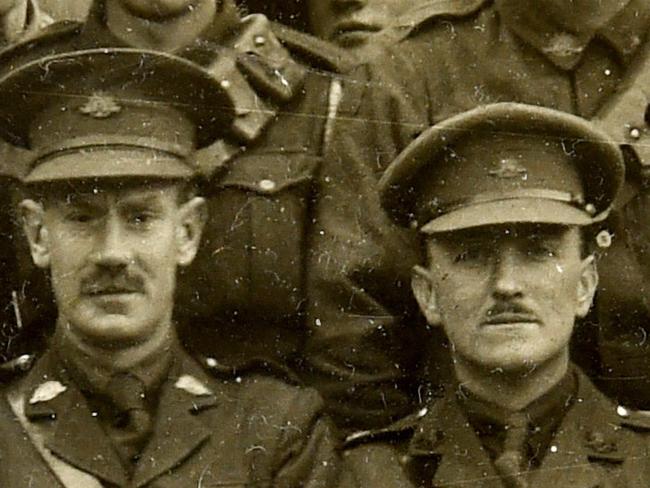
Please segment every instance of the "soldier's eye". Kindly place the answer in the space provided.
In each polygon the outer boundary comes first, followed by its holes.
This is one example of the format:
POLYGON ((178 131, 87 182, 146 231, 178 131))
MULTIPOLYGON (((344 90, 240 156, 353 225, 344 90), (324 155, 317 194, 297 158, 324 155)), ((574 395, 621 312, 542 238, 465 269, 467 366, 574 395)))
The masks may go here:
POLYGON ((555 247, 551 244, 544 242, 534 240, 530 242, 527 251, 527 255, 532 258, 552 258, 557 256, 557 251, 555 247))
POLYGON ((75 212, 71 212, 66 215, 66 219, 70 222, 79 223, 87 223, 93 221, 94 215, 88 212, 76 211, 75 212))
POLYGON ((149 223, 153 220, 154 216, 152 213, 146 212, 137 212, 139 213, 132 214, 130 218, 131 223, 135 224, 136 225, 143 225, 149 223))
POLYGON ((475 261, 483 258, 483 247, 477 244, 476 244, 466 246, 456 254, 454 258, 454 262, 457 263, 475 261))

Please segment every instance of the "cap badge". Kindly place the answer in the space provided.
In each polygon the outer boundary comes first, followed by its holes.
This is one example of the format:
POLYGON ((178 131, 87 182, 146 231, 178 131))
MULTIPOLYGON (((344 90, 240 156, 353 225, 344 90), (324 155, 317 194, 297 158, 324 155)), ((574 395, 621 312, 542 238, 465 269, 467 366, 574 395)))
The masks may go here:
POLYGON ((493 177, 505 179, 520 178, 526 181, 528 174, 527 170, 517 159, 503 159, 498 162, 498 167, 489 171, 488 175, 493 177))
POLYGON ((83 114, 98 119, 103 119, 108 118, 115 114, 120 112, 122 108, 113 97, 100 93, 94 93, 87 101, 84 105, 79 108, 79 111, 83 114))

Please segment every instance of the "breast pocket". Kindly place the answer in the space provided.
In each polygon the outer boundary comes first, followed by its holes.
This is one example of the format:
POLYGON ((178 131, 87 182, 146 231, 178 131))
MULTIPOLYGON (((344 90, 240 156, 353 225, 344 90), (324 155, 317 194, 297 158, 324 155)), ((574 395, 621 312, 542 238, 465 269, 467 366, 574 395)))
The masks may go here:
POLYGON ((183 298, 198 315, 222 317, 235 314, 238 319, 291 322, 291 318, 299 314, 303 302, 304 260, 313 178, 320 161, 318 157, 302 152, 276 152, 245 154, 234 161, 227 174, 211 188, 208 200, 209 217, 199 254, 185 278, 191 280, 190 295, 183 298))

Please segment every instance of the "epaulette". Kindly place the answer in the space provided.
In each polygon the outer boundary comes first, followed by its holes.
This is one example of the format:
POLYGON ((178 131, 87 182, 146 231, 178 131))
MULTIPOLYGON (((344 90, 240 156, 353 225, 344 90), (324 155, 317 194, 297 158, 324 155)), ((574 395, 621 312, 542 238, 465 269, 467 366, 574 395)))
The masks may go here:
POLYGON ((618 406, 616 411, 622 425, 636 431, 645 432, 650 432, 650 411, 640 410, 635 410, 622 406, 618 406))
POLYGON ((411 9, 400 17, 386 29, 387 32, 392 33, 391 38, 399 40, 404 39, 427 24, 435 20, 442 18, 460 18, 472 15, 491 2, 491 0, 431 0, 411 9))
POLYGON ((270 376, 292 385, 303 385, 298 376, 287 367, 282 365, 275 361, 257 357, 249 358, 240 362, 220 362, 216 358, 207 356, 200 355, 195 357, 204 369, 208 371, 215 377, 222 380, 241 382, 243 376, 254 375, 259 375, 270 376))
POLYGON ((31 369, 36 360, 36 356, 31 354, 25 354, 18 357, 0 364, 0 382, 6 383, 23 373, 31 369))
POLYGON ((428 412, 428 408, 425 407, 412 414, 408 415, 386 427, 377 429, 365 430, 354 432, 346 437, 343 442, 343 449, 349 449, 358 445, 373 442, 383 441, 396 442, 411 437, 419 422, 428 412))
POLYGON ((221 140, 202 151, 198 160, 198 165, 201 172, 209 176, 213 175, 246 146, 259 137, 276 116, 280 107, 299 94, 307 74, 307 68, 297 61, 276 35, 269 20, 264 15, 254 14, 243 18, 240 23, 240 29, 232 44, 235 56, 219 56, 204 68, 220 82, 221 87, 231 100, 235 115, 231 128, 234 140, 221 140))
POLYGON ((352 52, 344 49, 334 44, 311 35, 290 28, 285 25, 276 22, 272 22, 272 29, 274 33, 285 47, 298 59, 305 64, 313 68, 320 69, 337 73, 346 73, 356 66, 360 62, 352 52))

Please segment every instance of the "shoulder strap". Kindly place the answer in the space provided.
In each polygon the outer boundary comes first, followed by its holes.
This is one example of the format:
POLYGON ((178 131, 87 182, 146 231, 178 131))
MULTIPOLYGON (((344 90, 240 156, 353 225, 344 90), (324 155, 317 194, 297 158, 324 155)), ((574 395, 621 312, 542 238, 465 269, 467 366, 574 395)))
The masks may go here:
POLYGON ((344 73, 348 71, 358 64, 359 60, 353 55, 351 51, 343 49, 332 43, 315 37, 309 34, 295 30, 277 22, 272 22, 272 29, 274 33, 280 41, 290 52, 303 61, 315 68, 330 71, 337 73, 344 73))
POLYGON ((52 472, 65 488, 102 488, 102 483, 95 477, 85 472, 78 469, 55 456, 46 448, 44 438, 39 428, 27 419, 24 412, 24 405, 25 397, 15 388, 7 392, 7 399, 10 406, 25 431, 28 435, 32 443, 52 472))

